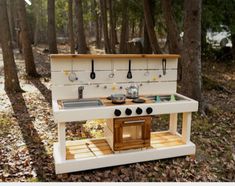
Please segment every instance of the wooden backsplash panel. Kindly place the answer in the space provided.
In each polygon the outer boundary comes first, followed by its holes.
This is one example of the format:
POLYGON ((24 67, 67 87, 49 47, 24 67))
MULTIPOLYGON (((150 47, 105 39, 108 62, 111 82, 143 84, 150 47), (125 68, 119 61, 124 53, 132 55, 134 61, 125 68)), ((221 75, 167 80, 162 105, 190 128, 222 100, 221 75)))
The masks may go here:
POLYGON ((154 59, 154 55, 148 58, 147 57, 139 58, 132 58, 128 55, 124 58, 119 58, 114 55, 110 58, 93 58, 94 62, 94 68, 96 75, 96 79, 90 79, 91 63, 92 58, 83 58, 69 57, 68 55, 64 58, 51 57, 52 92, 52 99, 64 99, 77 98, 78 94, 78 87, 82 85, 85 87, 84 92, 84 97, 95 97, 108 96, 113 93, 125 93, 125 88, 129 86, 133 82, 143 85, 140 88, 140 94, 159 94, 172 93, 176 92, 177 70, 177 65, 178 57, 173 57, 167 58, 166 69, 166 74, 163 76, 162 63, 162 58, 158 56, 154 59), (75 72, 78 78, 78 81, 71 82, 68 78, 68 76, 71 71, 75 72), (132 63, 131 68, 133 77, 131 80, 126 78, 130 59, 132 63), (113 69, 115 74, 113 78, 109 78, 109 75, 112 71, 113 69), (149 76, 145 76, 147 71, 149 72, 149 76))

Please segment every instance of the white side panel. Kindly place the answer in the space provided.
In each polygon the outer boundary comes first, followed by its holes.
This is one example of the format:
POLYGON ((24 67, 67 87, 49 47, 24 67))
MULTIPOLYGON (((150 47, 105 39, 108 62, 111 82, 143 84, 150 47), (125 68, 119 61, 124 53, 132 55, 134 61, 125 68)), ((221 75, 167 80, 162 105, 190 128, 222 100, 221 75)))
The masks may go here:
POLYGON ((105 167, 128 164, 132 163, 148 161, 167 158, 182 156, 195 154, 195 145, 191 142, 188 143, 188 144, 171 147, 162 148, 156 149, 149 149, 131 152, 124 153, 120 153, 98 157, 88 158, 80 160, 74 160, 58 161, 57 157, 58 149, 58 143, 54 144, 54 152, 55 162, 56 174, 86 170, 105 167))
MULTIPOLYGON (((126 83, 124 84, 114 84, 116 85, 110 84, 100 84, 98 88, 96 85, 84 85, 84 90, 83 95, 84 93, 84 98, 95 97, 105 97, 109 96, 114 93, 122 93, 126 94, 126 92, 125 88, 129 86, 131 84, 126 83), (121 85, 122 89, 119 89, 121 85), (103 88, 106 86, 108 88, 103 88)), ((176 82, 157 82, 155 83, 148 83, 142 84, 144 85, 139 88, 139 94, 142 95, 154 94, 155 95, 167 94, 171 94, 176 92, 176 82)), ((71 86, 52 86, 52 96, 53 100, 68 99, 73 99, 78 98, 78 89, 79 85, 73 85, 71 86)))

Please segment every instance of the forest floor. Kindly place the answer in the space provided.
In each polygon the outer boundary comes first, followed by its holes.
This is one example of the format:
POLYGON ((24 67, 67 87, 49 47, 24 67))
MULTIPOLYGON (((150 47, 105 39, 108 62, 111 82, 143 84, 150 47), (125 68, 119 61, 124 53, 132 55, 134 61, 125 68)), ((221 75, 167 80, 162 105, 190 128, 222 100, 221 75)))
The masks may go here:
MULTIPOLYGON (((138 163, 133 164, 67 174, 55 175, 54 164, 52 153, 52 144, 57 141, 57 127, 53 120, 51 107, 50 74, 50 67, 48 54, 43 54, 43 47, 36 47, 34 52, 37 70, 42 76, 40 79, 26 79, 24 67, 24 62, 19 54, 16 54, 16 59, 21 86, 26 92, 14 95, 5 93, 3 85, 3 68, 2 57, 0 53, 0 164, 0 182, 25 181, 35 182, 40 181, 138 181, 235 181, 235 64, 228 64, 216 62, 203 62, 203 74, 210 79, 226 88, 229 92, 211 87, 204 87, 203 95, 205 100, 208 105, 207 116, 202 116, 197 113, 193 114, 191 139, 196 145, 196 158, 184 157, 138 163)), ((86 123, 83 127, 79 124, 72 124, 67 127, 67 135, 71 138, 93 137, 97 135, 102 135, 102 121, 91 121, 86 123)), ((153 126, 153 131, 157 128, 164 128, 166 124, 166 118, 160 118, 156 117, 153 126), (163 126, 158 126, 160 119, 163 126)), ((60 46, 60 51, 65 52, 68 49, 64 46, 60 46)))

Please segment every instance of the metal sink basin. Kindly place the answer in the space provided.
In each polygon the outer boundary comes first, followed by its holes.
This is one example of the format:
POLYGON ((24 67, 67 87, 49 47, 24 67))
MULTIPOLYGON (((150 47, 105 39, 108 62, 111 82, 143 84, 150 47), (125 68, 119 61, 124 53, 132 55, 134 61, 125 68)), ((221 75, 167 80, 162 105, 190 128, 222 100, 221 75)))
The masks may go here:
POLYGON ((63 108, 66 109, 84 108, 89 107, 96 107, 103 106, 103 103, 98 99, 91 99, 93 98, 89 99, 89 98, 87 99, 82 99, 66 100, 62 100, 63 108))
POLYGON ((177 95, 162 95, 158 96, 158 98, 157 100, 157 96, 147 96, 148 99, 153 100, 157 102, 166 102, 177 101, 181 101, 185 100, 185 99, 177 95))

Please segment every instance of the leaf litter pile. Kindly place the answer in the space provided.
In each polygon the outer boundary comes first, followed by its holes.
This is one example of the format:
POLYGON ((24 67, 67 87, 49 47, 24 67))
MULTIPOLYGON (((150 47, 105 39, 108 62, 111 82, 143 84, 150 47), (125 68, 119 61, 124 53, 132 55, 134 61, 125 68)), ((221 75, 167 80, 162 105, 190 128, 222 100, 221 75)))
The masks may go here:
MULTIPOLYGON (((26 79, 24 73, 24 64, 22 59, 18 56, 16 61, 18 69, 21 85, 25 92, 14 95, 0 91, 0 168, 0 182, 23 181, 37 182, 40 181, 145 181, 235 181, 235 72, 235 65, 230 65, 208 62, 203 67, 204 72, 209 77, 233 93, 231 93, 216 89, 204 87, 203 95, 207 105, 206 116, 202 116, 194 112, 192 122, 192 132, 191 139, 196 145, 196 157, 183 157, 168 159, 145 162, 80 172, 56 175, 54 168, 54 163, 52 154, 53 150, 53 143, 57 141, 57 127, 53 120, 51 107, 50 74, 50 67, 48 56, 42 52, 43 48, 34 48, 34 53, 38 72, 43 76, 39 79, 26 79)), ((67 139, 79 139, 97 137, 103 137, 103 120, 98 120, 94 121, 88 121, 84 124, 76 122, 67 124, 67 139)), ((166 128, 167 124, 167 117, 154 117, 152 130, 157 130, 166 128)), ((0 66, 0 76, 3 76, 3 67, 0 66)), ((1 84, 3 78, 0 78, 1 84)))

